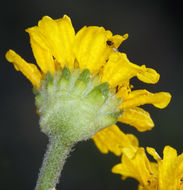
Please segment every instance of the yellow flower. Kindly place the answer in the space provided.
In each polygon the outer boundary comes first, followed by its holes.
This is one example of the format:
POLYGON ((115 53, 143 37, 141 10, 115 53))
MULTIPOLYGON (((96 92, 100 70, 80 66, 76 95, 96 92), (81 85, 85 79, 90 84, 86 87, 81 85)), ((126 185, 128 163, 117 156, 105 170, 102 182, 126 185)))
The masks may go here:
MULTIPOLYGON (((76 33, 69 17, 65 15, 61 19, 54 20, 47 16, 44 17, 39 21, 38 26, 31 27, 26 30, 29 34, 31 47, 38 66, 27 62, 12 50, 9 50, 6 54, 6 59, 10 62, 14 64, 15 69, 21 71, 30 81, 35 88, 40 89, 42 86, 42 82, 45 78, 45 76, 49 71, 52 75, 56 75, 57 71, 67 67, 72 71, 78 68, 82 71, 88 69, 92 75, 99 75, 100 83, 107 82, 109 85, 111 91, 116 92, 116 97, 119 97, 123 100, 119 108, 123 110, 123 114, 118 119, 118 121, 134 126, 140 131, 150 130, 154 125, 154 124, 148 112, 139 107, 144 104, 153 104, 155 107, 162 108, 166 107, 170 101, 171 95, 165 92, 151 93, 146 90, 131 90, 130 80, 132 77, 136 77, 143 82, 153 84, 157 83, 159 79, 159 75, 155 70, 148 68, 144 65, 140 66, 134 64, 129 61, 125 53, 118 52, 117 49, 122 42, 127 39, 128 35, 113 35, 109 30, 105 30, 103 27, 91 26, 87 27, 85 26, 76 33)), ((138 145, 137 139, 132 135, 126 135, 115 125, 99 131, 96 135, 92 136, 95 143, 102 153, 107 153, 109 150, 117 155, 121 155, 121 147, 132 146, 137 147, 138 145)))
POLYGON ((127 178, 128 177, 134 178, 139 181, 140 185, 139 186, 139 190, 157 190, 157 164, 153 162, 150 162, 146 156, 144 149, 144 148, 139 147, 135 152, 133 149, 129 148, 124 148, 123 150, 123 154, 121 158, 121 163, 113 167, 112 170, 113 173, 121 174, 123 180, 127 178))
POLYGON ((134 149, 128 148, 124 148, 123 150, 123 154, 121 159, 121 163, 113 167, 112 172, 114 173, 121 174, 123 179, 127 178, 125 177, 130 177, 134 178, 139 181, 139 190, 182 190, 183 188, 183 153, 177 156, 177 151, 173 148, 169 146, 165 146, 163 153, 163 159, 158 155, 154 148, 147 147, 147 151, 148 153, 153 156, 157 163, 149 161, 145 153, 145 152, 144 148, 138 148, 135 152, 134 149))
POLYGON ((154 148, 152 148, 148 147, 147 149, 148 153, 152 155, 157 162, 158 168, 157 167, 158 173, 158 178, 159 190, 183 190, 183 153, 179 155, 177 155, 177 151, 173 148, 169 146, 165 146, 163 153, 163 159, 161 159, 159 155, 157 153, 154 148))

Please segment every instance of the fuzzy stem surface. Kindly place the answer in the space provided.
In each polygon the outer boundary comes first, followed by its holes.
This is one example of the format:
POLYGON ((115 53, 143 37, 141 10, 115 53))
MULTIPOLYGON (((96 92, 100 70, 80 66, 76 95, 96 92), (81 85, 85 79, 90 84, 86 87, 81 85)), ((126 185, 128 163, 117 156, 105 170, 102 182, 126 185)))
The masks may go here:
POLYGON ((62 170, 66 159, 73 145, 65 141, 62 137, 63 136, 56 136, 54 137, 50 137, 49 140, 48 148, 45 154, 42 166, 40 170, 39 176, 37 182, 35 189, 36 190, 52 190, 56 187, 56 183, 57 184, 62 170))

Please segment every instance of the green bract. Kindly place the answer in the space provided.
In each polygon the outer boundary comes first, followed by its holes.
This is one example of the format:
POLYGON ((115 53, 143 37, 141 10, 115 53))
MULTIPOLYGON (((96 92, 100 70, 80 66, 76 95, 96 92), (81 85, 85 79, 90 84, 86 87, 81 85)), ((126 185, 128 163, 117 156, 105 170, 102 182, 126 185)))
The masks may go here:
POLYGON ((36 99, 36 105, 39 111, 40 115, 40 122, 41 130, 50 137, 55 136, 62 136, 62 139, 64 139, 70 143, 75 143, 82 140, 85 140, 92 137, 97 132, 105 127, 116 123, 117 119, 122 112, 118 108, 121 102, 121 98, 116 98, 115 93, 110 90, 107 83, 100 83, 99 77, 96 75, 92 76, 87 68, 81 72, 79 69, 76 69, 71 72, 66 66, 62 71, 57 71, 54 77, 48 72, 46 76, 44 81, 43 79, 40 89, 35 89, 36 99))

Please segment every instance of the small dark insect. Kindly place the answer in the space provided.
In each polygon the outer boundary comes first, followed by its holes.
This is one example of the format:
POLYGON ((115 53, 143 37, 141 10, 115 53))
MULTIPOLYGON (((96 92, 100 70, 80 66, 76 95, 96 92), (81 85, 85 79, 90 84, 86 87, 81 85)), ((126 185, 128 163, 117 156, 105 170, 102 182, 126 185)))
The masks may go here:
POLYGON ((106 41, 107 45, 112 46, 114 43, 112 41, 108 40, 106 41))
POLYGON ((116 94, 119 90, 119 86, 117 86, 116 89, 116 94))
POLYGON ((150 179, 149 181, 148 179, 147 182, 150 186, 151 182, 150 179))

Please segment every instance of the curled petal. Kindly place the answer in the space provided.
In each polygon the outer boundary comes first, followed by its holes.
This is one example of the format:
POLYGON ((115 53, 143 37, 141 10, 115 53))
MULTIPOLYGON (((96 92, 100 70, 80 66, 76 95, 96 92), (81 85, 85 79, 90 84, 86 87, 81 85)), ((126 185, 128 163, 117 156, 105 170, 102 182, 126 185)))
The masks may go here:
POLYGON ((125 53, 115 52, 109 57, 109 61, 105 64, 103 70, 101 74, 101 78, 103 82, 108 81, 112 88, 113 87, 114 87, 128 81, 133 77, 137 76, 139 80, 140 80, 147 83, 156 83, 159 79, 159 75, 155 70, 147 68, 144 65, 140 66, 134 64, 129 61, 125 53))
POLYGON ((158 162, 159 168, 159 187, 161 190, 172 189, 181 189, 183 176, 183 154, 177 156, 177 150, 169 146, 165 146, 163 153, 163 159, 158 162))
POLYGON ((134 135, 130 134, 125 134, 115 125, 108 127, 103 129, 93 136, 92 138, 94 141, 96 145, 102 153, 107 153, 110 151, 119 156, 122 152, 122 148, 127 147, 133 147, 134 150, 138 145, 138 141, 136 137, 134 135))
POLYGON ((151 164, 148 159, 143 148, 138 148, 138 149, 134 155, 132 156, 128 156, 128 148, 126 151, 124 148, 123 154, 121 159, 121 163, 113 167, 112 170, 113 173, 121 174, 123 177, 123 179, 127 177, 132 177, 138 180, 140 183, 141 184, 146 187, 153 186, 156 184, 154 180, 152 175, 153 171, 151 167, 151 164), (127 154, 126 152, 127 150, 127 154))
POLYGON ((135 107, 131 108, 125 109, 125 111, 122 115, 122 116, 118 118, 118 121, 128 124, 135 127, 137 130, 143 132, 141 131, 151 130, 154 125, 154 124, 148 112, 147 112, 141 108, 137 107, 135 107))
POLYGON ((113 43, 113 47, 117 49, 123 41, 127 39, 128 38, 128 34, 124 34, 123 36, 119 35, 115 35, 110 38, 109 41, 111 41, 113 43))
POLYGON ((169 103, 171 98, 171 95, 168 93, 167 92, 151 93, 146 90, 135 90, 128 94, 128 96, 124 100, 121 106, 121 108, 125 109, 126 108, 134 107, 146 104, 152 104, 156 107, 161 109, 166 107, 169 103))
POLYGON ((12 50, 9 50, 6 54, 6 58, 9 62, 13 63, 16 70, 20 71, 30 80, 33 85, 34 86, 38 88, 40 84, 41 76, 41 74, 37 67, 33 64, 28 63, 12 50))
POLYGON ((179 155, 177 155, 177 151, 173 148, 169 146, 165 146, 163 153, 163 157, 162 160, 154 148, 147 147, 147 150, 150 155, 152 155, 157 162, 158 164, 158 170, 159 184, 159 188, 160 190, 173 189, 182 189, 183 170, 183 153, 179 155))

